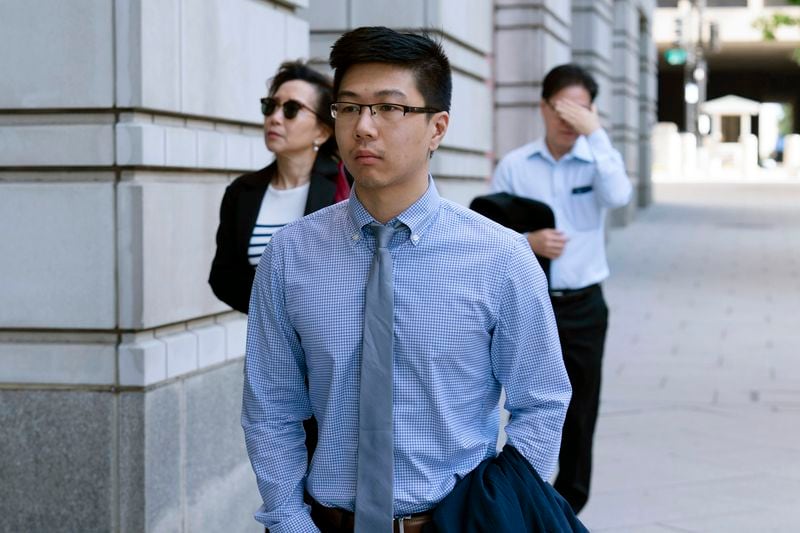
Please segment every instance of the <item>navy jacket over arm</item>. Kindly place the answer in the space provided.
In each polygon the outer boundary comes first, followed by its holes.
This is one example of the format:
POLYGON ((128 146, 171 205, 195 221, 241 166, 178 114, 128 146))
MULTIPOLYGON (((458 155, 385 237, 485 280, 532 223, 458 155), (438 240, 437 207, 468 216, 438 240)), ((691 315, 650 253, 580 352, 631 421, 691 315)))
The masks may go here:
POLYGON ((513 446, 507 446, 497 457, 486 459, 474 470, 457 483, 453 490, 434 510, 433 517, 436 532, 444 533, 485 532, 489 533, 588 532, 567 503, 549 483, 544 482, 523 456, 513 446))

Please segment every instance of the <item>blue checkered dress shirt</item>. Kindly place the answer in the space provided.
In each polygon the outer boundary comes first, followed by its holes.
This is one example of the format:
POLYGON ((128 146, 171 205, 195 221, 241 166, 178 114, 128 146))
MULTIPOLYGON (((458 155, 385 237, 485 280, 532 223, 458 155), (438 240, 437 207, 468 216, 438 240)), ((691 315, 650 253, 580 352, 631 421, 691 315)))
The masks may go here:
MULTIPOLYGON (((428 510, 447 495, 458 479, 495 453, 499 422, 500 387, 505 386, 511 419, 506 429, 509 440, 547 480, 557 461, 561 430, 571 391, 563 363, 545 278, 524 238, 467 209, 440 198, 431 179, 427 192, 396 219, 406 225, 389 243, 394 265, 395 336, 393 413, 394 435, 394 512, 397 517, 428 510)), ((302 497, 305 489, 321 504, 353 511, 355 498, 359 409, 359 381, 366 283, 376 241, 366 226, 374 220, 352 192, 351 198, 286 225, 273 237, 258 266, 249 309, 242 420, 247 447, 264 503, 254 516, 274 533, 316 530, 302 497), (308 474, 302 422, 313 414, 319 422, 319 442, 308 474)))

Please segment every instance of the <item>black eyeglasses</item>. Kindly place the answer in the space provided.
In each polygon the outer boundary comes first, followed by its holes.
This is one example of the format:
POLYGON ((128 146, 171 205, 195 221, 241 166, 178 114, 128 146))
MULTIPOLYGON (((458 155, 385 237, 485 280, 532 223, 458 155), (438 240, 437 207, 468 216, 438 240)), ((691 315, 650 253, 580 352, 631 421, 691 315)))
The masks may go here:
POLYGON ((269 117, 276 111, 279 106, 282 107, 284 117, 290 120, 295 118, 301 109, 305 109, 313 113, 314 115, 319 116, 312 108, 296 100, 291 99, 286 101, 281 104, 274 98, 270 97, 260 98, 262 115, 269 117))
POLYGON ((341 101, 331 104, 331 114, 334 119, 348 122, 357 120, 361 115, 363 108, 368 108, 373 118, 385 123, 392 123, 398 121, 409 113, 424 113, 429 114, 441 112, 441 110, 428 107, 417 107, 391 103, 360 104, 352 102, 345 102, 341 101))

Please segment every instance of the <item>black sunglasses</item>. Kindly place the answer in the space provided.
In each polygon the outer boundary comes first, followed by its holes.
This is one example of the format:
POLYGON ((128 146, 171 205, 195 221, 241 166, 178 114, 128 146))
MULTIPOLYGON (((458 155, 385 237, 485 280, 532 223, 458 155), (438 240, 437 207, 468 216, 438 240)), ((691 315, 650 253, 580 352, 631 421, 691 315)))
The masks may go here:
POLYGON ((306 105, 298 101, 290 99, 281 104, 274 98, 270 97, 260 98, 261 106, 261 111, 264 116, 271 116, 276 111, 279 106, 282 107, 284 117, 290 120, 295 118, 300 110, 304 108, 318 116, 316 112, 306 105))

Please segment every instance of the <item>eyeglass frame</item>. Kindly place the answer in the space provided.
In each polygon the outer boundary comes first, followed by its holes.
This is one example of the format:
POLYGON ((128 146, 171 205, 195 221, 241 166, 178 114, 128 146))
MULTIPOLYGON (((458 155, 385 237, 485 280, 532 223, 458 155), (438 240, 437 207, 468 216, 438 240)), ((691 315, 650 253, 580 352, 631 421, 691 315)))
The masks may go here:
POLYGON ((442 112, 443 110, 427 107, 407 106, 407 105, 390 102, 380 102, 369 104, 360 104, 355 102, 345 101, 336 101, 331 104, 330 108, 331 116, 336 120, 338 112, 336 110, 336 106, 339 104, 350 104, 348 105, 358 106, 359 110, 356 116, 360 117, 365 107, 369 109, 370 113, 370 116, 374 118, 378 113, 372 109, 374 106, 385 105, 402 108, 404 117, 409 113, 419 113, 432 114, 442 112))
POLYGON ((271 97, 266 97, 260 98, 261 108, 262 114, 266 117, 272 116, 276 112, 278 108, 281 108, 285 118, 288 120, 292 120, 296 118, 300 109, 306 109, 315 115, 320 120, 324 119, 311 107, 295 99, 289 99, 279 104, 277 98, 271 97), (290 103, 296 104, 298 106, 298 110, 291 117, 287 116, 285 106, 290 103), (275 102, 275 107, 271 113, 267 114, 266 111, 266 107, 269 101, 275 102))

